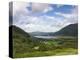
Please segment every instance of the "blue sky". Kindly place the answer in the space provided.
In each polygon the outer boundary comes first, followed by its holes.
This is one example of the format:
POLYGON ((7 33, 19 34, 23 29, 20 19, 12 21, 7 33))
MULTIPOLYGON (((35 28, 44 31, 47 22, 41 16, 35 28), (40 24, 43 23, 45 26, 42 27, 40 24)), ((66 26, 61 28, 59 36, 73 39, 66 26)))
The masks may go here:
POLYGON ((40 3, 33 3, 19 2, 13 2, 13 24, 17 26, 18 26, 23 29, 27 32, 37 32, 35 31, 44 32, 55 32, 70 24, 78 23, 78 10, 77 12, 78 8, 78 7, 74 5, 68 5, 54 4, 40 3))

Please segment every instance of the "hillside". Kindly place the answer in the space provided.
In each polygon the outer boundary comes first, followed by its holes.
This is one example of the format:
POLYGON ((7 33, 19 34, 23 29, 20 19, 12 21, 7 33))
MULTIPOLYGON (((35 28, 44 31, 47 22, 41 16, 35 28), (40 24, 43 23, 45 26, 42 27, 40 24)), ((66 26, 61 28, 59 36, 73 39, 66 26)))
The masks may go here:
POLYGON ((68 36, 77 36, 78 34, 78 24, 71 24, 63 28, 59 31, 53 34, 53 35, 57 35, 68 36))
POLYGON ((14 48, 13 53, 13 57, 15 57, 17 53, 22 53, 27 52, 31 50, 30 47, 30 45, 28 45, 32 42, 31 41, 30 35, 23 30, 18 27, 14 26, 11 26, 8 28, 12 29, 12 34, 13 46, 13 50, 14 48))

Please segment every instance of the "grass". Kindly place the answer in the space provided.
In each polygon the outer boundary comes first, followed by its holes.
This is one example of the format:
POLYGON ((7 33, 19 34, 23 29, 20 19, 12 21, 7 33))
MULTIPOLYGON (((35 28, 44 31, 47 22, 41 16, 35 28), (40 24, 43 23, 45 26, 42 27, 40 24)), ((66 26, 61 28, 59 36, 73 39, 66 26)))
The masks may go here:
POLYGON ((47 56, 53 56, 57 55, 55 56, 66 55, 71 55, 79 53, 77 51, 77 49, 68 48, 66 49, 59 49, 48 51, 37 51, 33 52, 29 53, 31 52, 25 53, 17 53, 13 56, 17 58, 32 57, 36 57, 47 56))
POLYGON ((55 56, 56 54, 56 56, 60 55, 58 56, 63 55, 73 55, 78 53, 78 48, 77 44, 78 46, 78 41, 76 37, 73 38, 71 37, 72 38, 68 37, 70 38, 66 37, 68 38, 62 37, 61 37, 57 39, 51 39, 47 40, 43 39, 37 39, 37 40, 30 43, 29 44, 26 40, 24 41, 20 38, 19 40, 18 38, 16 39, 15 37, 14 41, 14 45, 13 50, 14 48, 13 53, 13 57, 16 58, 32 57, 36 57, 49 56, 55 56), (34 47, 40 47, 38 49, 34 49, 34 47))

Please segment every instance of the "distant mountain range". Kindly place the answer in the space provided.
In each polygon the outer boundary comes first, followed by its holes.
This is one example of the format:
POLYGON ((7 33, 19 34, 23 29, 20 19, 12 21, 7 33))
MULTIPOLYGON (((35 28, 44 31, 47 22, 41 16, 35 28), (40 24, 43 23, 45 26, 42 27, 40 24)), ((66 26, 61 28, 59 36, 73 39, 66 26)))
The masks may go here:
POLYGON ((47 36, 51 34, 51 32, 31 32, 30 35, 33 36, 47 36))
POLYGON ((77 23, 75 24, 71 24, 67 26, 56 32, 55 33, 51 32, 34 32, 30 33, 30 35, 35 36, 78 36, 78 24, 77 23))

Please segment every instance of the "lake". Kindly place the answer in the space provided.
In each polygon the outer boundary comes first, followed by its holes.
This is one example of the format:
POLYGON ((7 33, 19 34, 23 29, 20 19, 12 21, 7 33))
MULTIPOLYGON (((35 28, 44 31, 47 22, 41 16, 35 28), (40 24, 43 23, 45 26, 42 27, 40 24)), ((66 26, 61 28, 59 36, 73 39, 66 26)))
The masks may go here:
POLYGON ((49 39, 53 39, 54 38, 55 39, 59 37, 56 36, 33 36, 37 38, 49 39))

